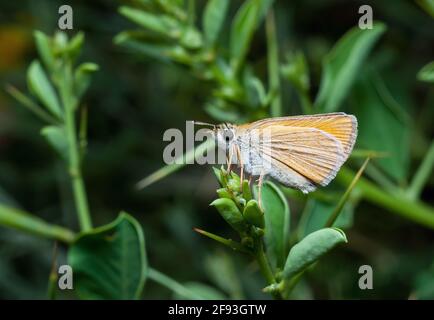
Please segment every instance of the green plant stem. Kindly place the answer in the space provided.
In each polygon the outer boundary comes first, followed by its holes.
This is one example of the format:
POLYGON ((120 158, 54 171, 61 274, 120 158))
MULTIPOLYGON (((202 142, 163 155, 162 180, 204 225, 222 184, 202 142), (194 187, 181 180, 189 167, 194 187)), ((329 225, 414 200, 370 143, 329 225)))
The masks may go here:
POLYGON ((267 55, 268 68, 269 86, 271 91, 276 93, 275 94, 271 104, 271 114, 274 118, 282 115, 281 97, 280 90, 279 65, 278 47, 274 14, 274 12, 271 8, 266 18, 266 28, 267 46, 268 50, 267 55))
POLYGON ((55 300, 56 298, 56 293, 58 276, 57 269, 57 257, 58 253, 57 242, 54 242, 54 244, 52 258, 51 270, 49 275, 48 284, 47 295, 49 300, 55 300))
POLYGON ((87 107, 83 107, 81 110, 80 114, 79 137, 80 159, 83 159, 84 156, 86 151, 87 143, 87 134, 88 118, 88 114, 87 107))
POLYGON ((428 150, 428 151, 421 164, 414 176, 410 186, 407 191, 409 198, 414 200, 418 198, 423 188, 430 176, 434 165, 434 140, 433 140, 428 150))
POLYGON ((282 296, 286 299, 288 299, 291 293, 298 283, 302 277, 302 276, 305 272, 306 268, 305 270, 296 275, 290 279, 288 280, 283 280, 281 287, 282 296))
POLYGON ((75 237, 73 232, 66 228, 48 223, 41 219, 19 209, 8 207, 0 204, 0 225, 1 225, 41 237, 58 240, 65 243, 72 243, 75 237))
POLYGON ((71 179, 76 207, 81 229, 83 231, 89 231, 92 227, 85 188, 81 173, 79 152, 78 147, 76 133, 74 112, 69 110, 65 112, 65 122, 69 148, 69 174, 71 179))
POLYGON ((302 109, 304 114, 312 114, 313 112, 313 105, 309 96, 308 93, 302 90, 299 90, 299 96, 301 104, 302 109))
MULTIPOLYGON (((398 195, 388 194, 368 180, 362 177, 358 180, 357 188, 361 193, 362 197, 369 202, 387 209, 391 212, 430 228, 434 230, 434 208, 431 207, 419 201, 414 201, 398 195)), ((349 168, 342 167, 336 179, 341 185, 348 186, 354 178, 355 174, 349 168)))
POLYGON ((176 293, 181 296, 188 299, 199 300, 203 299, 202 297, 196 294, 177 281, 152 268, 149 268, 148 274, 148 278, 165 287, 176 293))
POLYGON ((366 175, 372 179, 375 182, 384 190, 392 194, 395 193, 402 192, 402 188, 401 190, 396 184, 392 182, 388 176, 381 170, 377 167, 376 167, 375 163, 371 163, 371 165, 370 166, 366 168, 366 175))
POLYGON ((368 156, 361 167, 357 173, 354 177, 350 184, 347 188, 344 194, 339 201, 337 206, 335 208, 325 225, 326 229, 332 227, 341 212, 349 197, 357 182, 360 178, 364 171, 370 159, 368 156))
POLYGON ((200 234, 220 243, 236 251, 242 252, 245 253, 250 253, 239 243, 231 239, 227 239, 201 229, 195 228, 193 230, 200 234))
POLYGON ((10 85, 6 85, 6 91, 19 102, 25 107, 32 112, 42 120, 52 124, 54 125, 58 125, 59 121, 51 115, 45 111, 42 107, 38 105, 29 98, 24 94, 14 87, 10 85))
POLYGON ((272 271, 267 258, 263 249, 263 246, 261 241, 257 249, 255 256, 262 274, 266 280, 269 285, 272 284, 276 283, 275 278, 272 271))
POLYGON ((196 11, 195 4, 195 0, 188 0, 188 23, 190 26, 194 26, 195 21, 196 17, 196 11))
POLYGON ((181 162, 180 164, 174 164, 163 167, 141 180, 136 184, 136 189, 142 189, 160 180, 185 166, 186 164, 191 162, 191 160, 195 158, 195 154, 202 154, 206 151, 210 150, 215 147, 215 140, 208 139, 193 149, 190 150, 180 157, 182 159, 176 159, 174 163, 181 162))
POLYGON ((69 175, 71 180, 76 208, 81 230, 84 231, 88 231, 92 229, 92 227, 85 188, 81 173, 80 150, 77 141, 77 133, 75 121, 76 102, 73 95, 72 84, 72 74, 71 67, 68 63, 64 66, 63 71, 62 80, 59 86, 62 102, 64 109, 65 126, 68 143, 69 167, 69 175))
MULTIPOLYGON (((262 241, 260 238, 259 240, 256 247, 255 257, 258 264, 261 272, 264 277, 266 280, 268 285, 274 285, 276 284, 276 280, 273 273, 271 268, 267 257, 264 251, 262 241)), ((271 291, 271 293, 274 299, 282 300, 280 299, 282 299, 281 293, 279 291, 275 290, 276 291, 271 291)))

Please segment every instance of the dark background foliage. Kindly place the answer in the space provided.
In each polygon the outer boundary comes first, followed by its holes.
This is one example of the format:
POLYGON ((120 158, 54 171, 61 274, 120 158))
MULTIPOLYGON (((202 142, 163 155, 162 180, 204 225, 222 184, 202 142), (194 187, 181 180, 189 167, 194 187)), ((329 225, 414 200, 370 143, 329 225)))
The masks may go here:
MULTIPOLYGON (((162 166, 163 132, 168 128, 184 128, 186 120, 212 121, 202 107, 210 94, 210 85, 193 77, 181 67, 170 64, 157 63, 154 59, 131 53, 113 43, 114 34, 131 27, 131 23, 117 13, 117 1, 98 0, 94 1, 69 1, 74 10, 74 29, 85 31, 86 39, 82 59, 98 63, 100 67, 84 100, 89 110, 88 148, 84 168, 84 173, 94 225, 101 225, 113 221, 121 209, 129 212, 142 223, 146 237, 148 258, 152 265, 181 282, 199 281, 216 287, 233 297, 261 298, 266 297, 260 290, 264 285, 255 265, 245 258, 202 238, 191 229, 198 226, 217 233, 231 235, 228 227, 208 204, 214 199, 217 184, 209 167, 192 165, 140 191, 133 189, 136 182, 162 166)), ((312 98, 316 96, 321 76, 321 63, 324 56, 344 33, 357 24, 359 5, 369 4, 374 8, 374 19, 383 21, 388 28, 367 59, 345 104, 344 110, 357 113, 360 123, 360 143, 372 141, 360 148, 391 151, 391 157, 375 162, 378 172, 399 187, 406 187, 427 151, 433 137, 434 93, 432 85, 416 80, 417 72, 434 57, 434 20, 413 1, 375 1, 289 1, 277 0, 275 9, 280 49, 282 53, 297 49, 305 53, 310 69, 312 98), (391 117, 375 105, 378 96, 388 95, 399 108, 391 117), (404 114, 406 121, 396 121, 396 113, 404 114)), ((57 29, 58 8, 65 1, 1 1, 0 6, 0 143, 0 202, 18 206, 46 220, 77 230, 78 224, 73 209, 70 187, 61 163, 39 133, 41 123, 7 95, 3 89, 8 82, 24 90, 27 65, 37 56, 31 34, 35 28, 51 34, 57 29)), ((434 231, 366 201, 361 201, 355 209, 347 230, 349 243, 326 257, 301 281, 294 294, 298 298, 434 298, 434 231), (372 265, 374 272, 374 290, 360 291, 358 268, 364 264, 372 265)), ((0 232, 0 298, 45 298, 53 243, 1 227, 0 232)), ((266 78, 266 38, 262 27, 255 35, 248 57, 260 78, 266 78)), ((289 83, 282 83, 284 115, 302 113, 289 83)), ((173 296, 168 290, 148 281, 143 296, 147 298, 167 298, 173 296)), ((433 206, 434 182, 432 174, 421 196, 422 201, 433 206)), ((299 219, 305 199, 290 198, 291 215, 299 219)), ((64 248, 60 248, 60 263, 64 258, 64 248)), ((233 12, 241 1, 233 1, 233 12)), ((200 9, 205 1, 197 1, 200 9)))

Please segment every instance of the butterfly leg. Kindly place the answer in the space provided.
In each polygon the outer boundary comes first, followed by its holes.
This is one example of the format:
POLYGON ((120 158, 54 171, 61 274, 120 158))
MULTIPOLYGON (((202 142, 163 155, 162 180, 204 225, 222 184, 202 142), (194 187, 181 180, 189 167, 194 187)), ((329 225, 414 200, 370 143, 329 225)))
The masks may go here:
POLYGON ((237 146, 235 146, 237 154, 237 157, 239 161, 241 169, 240 170, 240 180, 241 186, 243 185, 244 173, 244 168, 243 161, 241 157, 241 155, 240 148, 237 146))
POLYGON ((227 161, 227 170, 229 174, 231 171, 232 161, 233 153, 233 149, 232 147, 229 151, 229 155, 227 161))
POLYGON ((262 188, 264 176, 264 171, 262 171, 259 177, 258 182, 258 203, 259 207, 263 212, 262 199, 262 188))

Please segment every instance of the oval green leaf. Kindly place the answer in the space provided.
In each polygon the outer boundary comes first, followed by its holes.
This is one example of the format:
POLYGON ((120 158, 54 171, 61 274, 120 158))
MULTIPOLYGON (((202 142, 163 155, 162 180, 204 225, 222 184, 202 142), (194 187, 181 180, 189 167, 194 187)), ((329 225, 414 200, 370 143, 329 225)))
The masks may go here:
POLYGON ((336 44, 329 54, 324 58, 321 83, 320 88, 315 104, 317 109, 323 112, 332 112, 337 110, 347 95, 362 65, 373 46, 379 38, 385 32, 386 27, 383 23, 376 21, 373 28, 363 30, 358 27, 354 27, 347 32, 336 44))
POLYGON ((220 214, 224 219, 232 228, 238 232, 242 232, 246 231, 247 227, 242 215, 238 208, 233 200, 225 198, 220 198, 213 201, 210 205, 216 207, 220 214))
POLYGON ((405 183, 408 175, 410 160, 410 141, 411 131, 407 113, 404 104, 406 102, 399 103, 397 94, 392 92, 386 86, 383 80, 376 73, 366 71, 362 73, 355 84, 352 96, 354 100, 354 113, 358 120, 359 125, 357 143, 360 148, 364 148, 375 151, 384 152, 387 156, 375 160, 375 165, 399 184, 405 183))
POLYGON ((66 135, 66 133, 63 127, 53 126, 45 126, 41 131, 41 135, 43 135, 47 140, 53 148, 55 150, 56 150, 63 159, 66 160, 69 158, 68 153, 68 143, 66 135))
POLYGON ((92 75, 95 71, 96 72, 99 68, 98 64, 88 62, 80 65, 76 70, 74 76, 74 86, 75 94, 78 99, 85 93, 91 83, 92 75))
POLYGON ((51 44, 51 40, 47 35, 40 31, 36 30, 34 34, 35 41, 38 53, 42 60, 45 66, 51 71, 54 67, 54 55, 51 44))
MULTIPOLYGON (((328 202, 310 198, 307 202, 298 227, 298 235, 299 239, 303 238, 313 232, 324 228, 328 220, 336 207, 336 203, 328 202)), ((333 227, 344 228, 348 228, 352 226, 354 213, 354 204, 351 202, 347 202, 343 207, 342 211, 333 225, 333 227)))
POLYGON ((203 22, 204 34, 207 46, 213 46, 217 40, 225 19, 229 5, 229 0, 209 0, 205 8, 203 18, 203 22))
POLYGON ((166 36, 172 38, 180 37, 182 28, 178 21, 170 16, 162 15, 155 15, 146 11, 126 6, 123 6, 119 8, 119 13, 131 21, 144 28, 149 30, 166 36))
POLYGON ((337 245, 341 243, 346 243, 347 239, 345 234, 342 230, 335 228, 324 228, 310 234, 300 241, 300 242, 293 246, 288 255, 283 272, 285 279, 289 279, 303 271, 312 264, 337 245))
POLYGON ((71 247, 68 253, 68 262, 74 270, 74 289, 80 298, 85 299, 137 299, 141 293, 145 282, 147 270, 147 262, 145 252, 145 243, 142 229, 138 222, 131 216, 122 212, 117 219, 111 223, 80 235, 71 247))
POLYGON ((30 90, 42 103, 51 113, 59 118, 63 117, 62 116, 62 112, 57 95, 56 95, 55 91, 45 73, 38 60, 33 61, 28 69, 27 77, 28 85, 30 90))
POLYGON ((267 253, 273 266, 279 268, 283 268, 284 263, 287 252, 287 247, 289 240, 290 216, 290 212, 288 204, 285 197, 279 188, 273 183, 267 180, 262 187, 262 202, 264 211, 265 223, 265 242, 267 250, 267 253))
POLYGON ((246 205, 243 212, 243 215, 246 221, 255 226, 260 228, 264 228, 265 225, 264 214, 261 209, 260 209, 257 201, 255 200, 250 200, 246 205))
POLYGON ((423 67, 418 73, 417 78, 421 81, 434 83, 434 61, 433 61, 423 67))
POLYGON ((233 64, 237 69, 243 62, 249 48, 254 32, 257 27, 260 16, 261 0, 249 0, 244 2, 236 14, 232 23, 230 34, 230 52, 233 64))

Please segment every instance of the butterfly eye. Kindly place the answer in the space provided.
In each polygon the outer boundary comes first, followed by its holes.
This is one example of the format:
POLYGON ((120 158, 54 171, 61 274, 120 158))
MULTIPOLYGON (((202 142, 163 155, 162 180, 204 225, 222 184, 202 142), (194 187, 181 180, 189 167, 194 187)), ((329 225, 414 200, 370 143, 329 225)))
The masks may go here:
POLYGON ((233 138, 233 134, 231 130, 225 130, 224 137, 224 138, 226 142, 230 142, 233 138))

